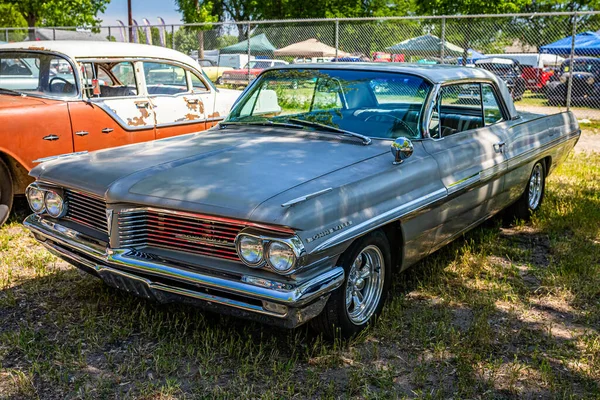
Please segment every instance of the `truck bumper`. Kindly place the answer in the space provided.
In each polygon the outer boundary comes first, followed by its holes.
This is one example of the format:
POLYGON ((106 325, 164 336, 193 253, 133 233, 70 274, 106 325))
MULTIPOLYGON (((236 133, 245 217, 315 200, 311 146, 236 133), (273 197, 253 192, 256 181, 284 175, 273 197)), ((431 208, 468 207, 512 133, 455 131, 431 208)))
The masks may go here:
POLYGON ((283 284, 249 276, 243 276, 236 280, 232 278, 208 274, 161 258, 131 249, 112 249, 67 227, 34 214, 25 219, 24 225, 32 231, 37 240, 55 255, 84 271, 102 279, 108 285, 131 293, 135 295, 163 303, 178 302, 188 303, 213 311, 289 328, 297 327, 321 313, 329 297, 330 293, 341 285, 344 279, 344 270, 340 267, 334 267, 304 282, 297 284, 283 284))

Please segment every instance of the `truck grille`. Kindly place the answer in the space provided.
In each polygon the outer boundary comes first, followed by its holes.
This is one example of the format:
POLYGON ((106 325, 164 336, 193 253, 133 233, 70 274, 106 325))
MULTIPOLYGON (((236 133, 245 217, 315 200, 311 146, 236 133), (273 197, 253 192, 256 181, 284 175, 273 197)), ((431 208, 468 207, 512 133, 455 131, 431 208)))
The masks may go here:
POLYGON ((67 212, 64 218, 104 233, 108 235, 108 224, 106 210, 106 202, 102 199, 91 194, 70 190, 65 190, 65 199, 68 205, 67 212))
POLYGON ((188 252, 214 257, 239 261, 235 246, 235 237, 246 225, 222 219, 214 219, 210 217, 199 217, 183 213, 151 209, 137 209, 131 211, 127 211, 119 213, 119 231, 121 247, 141 248, 146 247, 188 252))

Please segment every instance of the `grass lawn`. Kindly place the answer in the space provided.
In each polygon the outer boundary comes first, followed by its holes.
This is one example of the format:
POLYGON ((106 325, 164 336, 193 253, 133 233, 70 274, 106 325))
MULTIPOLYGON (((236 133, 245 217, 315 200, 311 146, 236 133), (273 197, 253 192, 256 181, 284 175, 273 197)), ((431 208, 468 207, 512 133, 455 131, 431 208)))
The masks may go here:
POLYGON ((600 154, 575 153, 549 178, 545 204, 532 221, 504 229, 496 217, 394 279, 393 294, 377 324, 352 341, 328 343, 305 328, 288 331, 202 312, 194 308, 178 305, 161 306, 114 290, 58 260, 38 246, 20 224, 24 211, 0 231, 0 398, 20 399, 107 398, 135 398, 158 399, 209 397, 238 398, 349 398, 419 398, 428 399, 463 398, 599 398, 600 392, 600 154))

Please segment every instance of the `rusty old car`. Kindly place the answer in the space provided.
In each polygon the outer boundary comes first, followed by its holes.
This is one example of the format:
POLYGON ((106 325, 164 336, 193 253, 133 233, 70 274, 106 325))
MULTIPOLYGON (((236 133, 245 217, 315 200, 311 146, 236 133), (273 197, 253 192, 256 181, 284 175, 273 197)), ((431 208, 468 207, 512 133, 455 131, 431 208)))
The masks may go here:
POLYGON ((0 121, 2 128, 0 135, 0 225, 6 220, 15 195, 23 194, 30 181, 28 175, 36 160, 70 153, 95 150, 157 139, 204 130, 216 124, 226 116, 240 92, 215 88, 193 59, 179 52, 161 47, 126 43, 59 41, 39 42, 0 44, 0 121))
POLYGON ((42 163, 30 172, 36 180, 26 192, 34 213, 23 222, 41 243, 53 253, 114 287, 163 302, 186 301, 213 310, 292 328, 310 320, 313 326, 329 335, 351 336, 366 327, 382 310, 393 276, 503 209, 522 219, 542 206, 547 177, 572 149, 581 133, 577 121, 569 111, 547 116, 516 111, 505 82, 487 70, 453 66, 367 63, 288 65, 263 72, 239 98, 226 120, 207 132, 90 153, 42 163), (460 94, 469 91, 469 102, 462 101, 460 94))

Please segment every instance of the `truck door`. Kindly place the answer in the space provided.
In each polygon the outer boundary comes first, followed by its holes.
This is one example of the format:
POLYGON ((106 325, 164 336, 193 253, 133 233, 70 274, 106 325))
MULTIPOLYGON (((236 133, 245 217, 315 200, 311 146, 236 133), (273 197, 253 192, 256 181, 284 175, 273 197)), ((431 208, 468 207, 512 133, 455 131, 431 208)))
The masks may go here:
POLYGON ((69 110, 71 117, 75 151, 90 151, 140 142, 155 140, 155 117, 153 108, 147 96, 140 94, 140 87, 136 78, 135 64, 129 61, 105 63, 82 62, 86 100, 69 102, 69 110))

